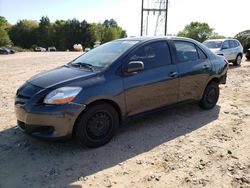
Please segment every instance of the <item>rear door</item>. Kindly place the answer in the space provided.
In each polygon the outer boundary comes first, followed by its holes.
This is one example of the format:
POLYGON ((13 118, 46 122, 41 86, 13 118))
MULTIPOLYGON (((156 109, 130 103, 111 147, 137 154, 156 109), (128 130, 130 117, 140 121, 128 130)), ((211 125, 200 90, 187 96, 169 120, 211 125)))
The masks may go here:
POLYGON ((211 64, 206 54, 195 44, 191 42, 179 40, 174 41, 174 43, 176 49, 176 53, 177 65, 179 76, 180 81, 179 96, 179 101, 194 100, 192 99, 199 100, 205 87, 208 80, 211 69, 211 64))
POLYGON ((231 52, 230 57, 231 60, 235 60, 237 56, 238 52, 237 51, 237 43, 236 45, 235 41, 231 40, 229 42, 231 52))
POLYGON ((229 40, 225 40, 222 45, 222 52, 226 59, 228 60, 232 60, 232 48, 231 50, 229 40))
POLYGON ((172 63, 169 47, 166 41, 158 41, 143 45, 130 54, 129 58, 126 61, 125 65, 132 61, 142 61, 144 64, 144 71, 124 76, 124 81, 125 97, 127 108, 127 114, 128 116, 136 114, 142 112, 154 109, 168 104, 174 103, 178 101, 178 92, 179 84, 177 76, 177 70, 176 65, 172 63))

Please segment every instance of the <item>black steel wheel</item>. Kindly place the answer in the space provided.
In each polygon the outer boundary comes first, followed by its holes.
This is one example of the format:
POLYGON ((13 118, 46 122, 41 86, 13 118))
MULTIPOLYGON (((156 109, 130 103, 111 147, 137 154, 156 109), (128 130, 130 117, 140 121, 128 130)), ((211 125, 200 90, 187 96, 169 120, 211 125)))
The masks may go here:
POLYGON ((113 137, 114 136, 119 125, 119 118, 118 114, 112 105, 105 103, 99 103, 89 106, 86 111, 79 117, 75 125, 74 134, 76 138, 77 141, 82 145, 84 145, 88 147, 98 147, 103 145, 109 142, 113 137))
POLYGON ((212 82, 208 84, 203 94, 203 96, 200 102, 200 107, 207 110, 211 109, 216 105, 219 98, 219 87, 218 83, 214 82, 212 82))

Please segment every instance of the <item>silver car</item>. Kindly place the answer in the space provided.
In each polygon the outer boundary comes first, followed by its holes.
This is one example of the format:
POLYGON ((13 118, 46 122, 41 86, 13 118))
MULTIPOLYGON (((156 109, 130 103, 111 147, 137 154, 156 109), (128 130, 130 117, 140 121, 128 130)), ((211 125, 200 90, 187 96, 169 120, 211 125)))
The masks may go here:
POLYGON ((242 59, 243 55, 243 48, 241 44, 238 40, 232 39, 213 39, 209 40, 206 40, 203 44, 216 54, 219 55, 225 56, 225 57, 229 62, 233 62, 233 64, 237 66, 241 64, 242 59))

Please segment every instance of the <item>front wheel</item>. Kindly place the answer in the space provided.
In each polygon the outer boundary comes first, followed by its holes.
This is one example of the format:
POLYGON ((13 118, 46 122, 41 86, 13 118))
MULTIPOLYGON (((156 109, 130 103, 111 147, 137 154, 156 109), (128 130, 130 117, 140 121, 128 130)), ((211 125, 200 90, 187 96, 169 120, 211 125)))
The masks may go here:
POLYGON ((203 94, 203 96, 201 100, 199 105, 200 105, 201 108, 208 110, 213 108, 216 104, 219 98, 219 87, 218 83, 214 82, 212 82, 208 84, 203 94))
POLYGON ((242 56, 241 55, 237 55, 237 56, 233 64, 235 65, 233 66, 239 66, 240 65, 242 60, 242 56))
POLYGON ((82 145, 84 145, 88 147, 98 147, 103 145, 109 142, 113 137, 114 136, 119 125, 119 119, 117 111, 114 109, 112 105, 105 103, 98 103, 89 107, 78 119, 75 125, 74 134, 77 141, 82 145))

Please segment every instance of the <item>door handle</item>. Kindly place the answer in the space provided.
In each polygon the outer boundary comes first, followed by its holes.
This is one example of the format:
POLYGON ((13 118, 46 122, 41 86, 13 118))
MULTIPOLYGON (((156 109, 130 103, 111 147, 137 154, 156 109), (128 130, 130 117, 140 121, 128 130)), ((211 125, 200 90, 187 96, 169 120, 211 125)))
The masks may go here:
POLYGON ((178 72, 170 72, 170 77, 174 78, 178 77, 178 72))
POLYGON ((204 66, 203 64, 203 69, 209 69, 210 67, 210 66, 205 64, 204 66))

